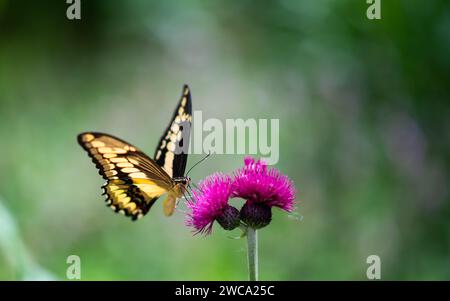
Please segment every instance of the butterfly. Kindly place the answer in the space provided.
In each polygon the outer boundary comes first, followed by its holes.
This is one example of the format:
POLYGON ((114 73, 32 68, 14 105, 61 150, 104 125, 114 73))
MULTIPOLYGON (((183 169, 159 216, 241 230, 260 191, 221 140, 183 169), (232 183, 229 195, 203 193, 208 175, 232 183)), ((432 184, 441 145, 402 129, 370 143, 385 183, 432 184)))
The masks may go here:
POLYGON ((168 126, 158 143, 153 159, 131 144, 111 135, 97 132, 85 132, 78 135, 78 142, 92 159, 98 169, 100 174, 107 182, 102 186, 106 199, 107 205, 115 211, 130 217, 133 221, 141 218, 147 213, 158 198, 165 194, 166 198, 163 202, 163 208, 166 216, 172 215, 176 206, 177 200, 183 196, 191 180, 184 175, 187 162, 187 151, 189 144, 190 127, 192 119, 191 96, 189 87, 185 85, 179 102, 168 126))

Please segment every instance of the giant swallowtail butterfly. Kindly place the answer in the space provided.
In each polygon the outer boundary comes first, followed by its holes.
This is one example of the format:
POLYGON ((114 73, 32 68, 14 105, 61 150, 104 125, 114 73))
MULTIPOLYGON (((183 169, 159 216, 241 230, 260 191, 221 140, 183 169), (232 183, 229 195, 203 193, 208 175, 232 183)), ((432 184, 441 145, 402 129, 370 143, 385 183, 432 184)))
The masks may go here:
POLYGON ((111 135, 97 132, 86 132, 78 135, 78 142, 86 150, 98 169, 100 175, 107 181, 102 187, 107 196, 106 203, 115 211, 130 217, 135 220, 145 215, 160 196, 168 194, 163 203, 164 213, 168 216, 173 214, 177 200, 183 196, 190 179, 184 176, 187 160, 187 153, 192 115, 190 88, 185 84, 180 100, 169 125, 160 140, 153 160, 133 145, 111 135))

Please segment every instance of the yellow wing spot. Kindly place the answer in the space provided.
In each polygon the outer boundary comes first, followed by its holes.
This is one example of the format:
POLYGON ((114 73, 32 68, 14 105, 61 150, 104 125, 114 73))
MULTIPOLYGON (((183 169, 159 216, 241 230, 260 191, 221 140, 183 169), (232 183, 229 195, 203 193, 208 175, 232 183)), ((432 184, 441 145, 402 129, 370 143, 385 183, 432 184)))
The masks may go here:
POLYGON ((189 95, 189 88, 186 87, 184 90, 184 94, 185 96, 189 95))
POLYGON ((131 181, 133 181, 133 184, 143 184, 156 185, 155 182, 151 181, 150 179, 142 178, 135 178, 131 181))
POLYGON ((108 147, 101 147, 97 149, 99 153, 111 153, 113 152, 112 148, 108 147))
POLYGON ((118 154, 123 154, 127 153, 127 150, 126 150, 122 148, 114 148, 113 151, 114 152, 118 154))
POLYGON ((166 140, 163 140, 161 144, 160 149, 164 149, 166 146, 166 140))
POLYGON ((115 191, 111 193, 112 195, 112 197, 113 203, 117 204, 119 202, 118 195, 119 195, 124 191, 122 190, 118 190, 120 191, 115 191))
POLYGON ((98 160, 99 164, 104 165, 110 164, 110 161, 107 159, 103 159, 103 156, 102 159, 98 160))
POLYGON ((171 161, 173 161, 174 157, 174 153, 170 152, 169 152, 167 153, 166 154, 166 160, 167 158, 171 161))
POLYGON ((105 171, 112 170, 116 167, 115 166, 114 164, 105 164, 107 165, 102 165, 105 170, 105 171))
POLYGON ((103 142, 99 141, 92 141, 91 144, 92 146, 97 148, 100 147, 104 147, 105 145, 103 142))
POLYGON ((124 173, 135 173, 140 171, 139 169, 135 168, 131 167, 133 168, 123 168, 120 170, 124 173))
POLYGON ((117 166, 121 168, 130 167, 134 167, 134 165, 128 162, 125 162, 121 163, 117 163, 117 166))
POLYGON ((113 170, 109 170, 105 172, 106 176, 109 177, 117 175, 117 171, 113 170))
POLYGON ((111 158, 110 160, 111 162, 116 163, 128 162, 129 161, 125 158, 122 158, 118 157, 116 158, 111 158))
POLYGON ((134 211, 137 207, 137 205, 133 202, 128 203, 126 206, 125 204, 125 208, 129 209, 130 211, 134 211))
POLYGON ((119 202, 121 200, 119 199, 125 198, 127 196, 125 192, 121 191, 117 191, 119 192, 116 192, 116 197, 119 202))
POLYGON ((177 139, 177 134, 174 133, 170 135, 170 141, 175 142, 177 139))
POLYGON ((171 130, 176 133, 180 130, 180 127, 178 123, 173 123, 171 127, 171 130))
POLYGON ((124 206, 130 202, 131 200, 131 198, 130 197, 126 197, 122 199, 119 201, 123 204, 121 205, 124 206))
MULTIPOLYGON (((173 143, 172 141, 168 143, 167 148, 170 152, 174 152, 175 150, 175 143, 173 143)), ((166 155, 167 157, 167 154, 166 155)))
POLYGON ((111 192, 115 191, 119 189, 119 187, 114 185, 110 185, 108 188, 110 192, 111 192))
POLYGON ((173 165, 174 153, 172 152, 167 152, 165 158, 164 169, 172 178, 173 172, 173 165))
POLYGON ((113 153, 107 153, 102 156, 105 158, 109 158, 107 159, 117 157, 117 154, 113 153))
POLYGON ((84 142, 88 142, 92 141, 95 137, 91 134, 86 134, 82 136, 82 141, 84 142))
POLYGON ((136 149, 135 148, 128 145, 125 145, 124 148, 126 151, 135 151, 136 149))
POLYGON ((139 165, 139 162, 136 160, 132 158, 128 158, 128 161, 136 166, 139 165))
POLYGON ((133 172, 135 173, 131 173, 128 175, 132 178, 146 178, 146 175, 144 173, 140 172, 133 172))
POLYGON ((124 154, 128 152, 124 149, 120 148, 101 147, 99 149, 98 147, 98 152, 103 153, 109 153, 124 154))
POLYGON ((157 154, 156 155, 156 156, 157 161, 160 157, 162 153, 161 150, 158 150, 157 154))
POLYGON ((181 115, 184 113, 184 108, 182 107, 180 107, 178 111, 178 114, 181 115))
POLYGON ((167 192, 167 190, 159 186, 152 184, 139 184, 138 187, 150 198, 160 197, 163 194, 167 192))
POLYGON ((185 97, 184 96, 181 102, 181 104, 184 108, 186 106, 187 98, 185 97))

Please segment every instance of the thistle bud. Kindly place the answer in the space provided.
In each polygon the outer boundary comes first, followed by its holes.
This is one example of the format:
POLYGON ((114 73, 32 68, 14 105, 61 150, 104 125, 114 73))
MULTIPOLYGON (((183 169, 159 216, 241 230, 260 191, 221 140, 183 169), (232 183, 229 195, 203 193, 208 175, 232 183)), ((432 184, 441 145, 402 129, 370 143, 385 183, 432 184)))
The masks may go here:
POLYGON ((231 206, 227 206, 223 211, 222 215, 216 218, 217 222, 221 225, 223 229, 231 231, 232 230, 239 226, 240 223, 239 212, 236 208, 231 206))
POLYGON ((255 229, 259 229, 264 227, 268 225, 271 221, 272 217, 271 207, 266 205, 267 204, 261 203, 251 202, 247 201, 242 208, 240 212, 240 217, 242 221, 246 223, 250 227, 255 229))

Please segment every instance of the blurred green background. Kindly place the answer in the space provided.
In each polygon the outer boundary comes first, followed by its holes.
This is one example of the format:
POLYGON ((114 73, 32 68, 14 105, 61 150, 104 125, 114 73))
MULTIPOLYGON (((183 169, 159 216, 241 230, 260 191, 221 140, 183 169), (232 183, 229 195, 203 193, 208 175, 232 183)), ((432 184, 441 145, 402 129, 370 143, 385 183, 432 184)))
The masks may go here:
MULTIPOLYGON (((298 190, 298 220, 275 209, 272 225, 260 231, 260 279, 265 280, 366 280, 366 257, 372 254, 380 255, 382 279, 450 279, 449 143, 450 139, 449 91, 450 75, 450 3, 446 1, 382 1, 382 19, 373 21, 366 18, 367 1, 295 1, 207 1, 81 0, 81 21, 71 21, 66 18, 67 5, 64 0, 42 1, 0 0, 0 279, 65 279, 68 255, 75 254, 81 257, 82 280, 243 280, 247 279, 245 241, 228 238, 240 234, 223 231, 216 225, 211 236, 194 236, 184 225, 184 212, 178 212, 171 218, 164 218, 160 202, 143 220, 133 223, 105 208, 100 188, 103 182, 84 151, 76 144, 76 135, 82 131, 95 130, 114 134, 136 145, 151 155, 180 95, 183 83, 191 85, 194 110, 202 110, 204 118, 280 118, 280 160, 276 166, 293 179, 298 190)), ((242 155, 215 155, 192 172, 195 182, 215 171, 230 171, 242 165, 242 155)), ((193 154, 189 159, 189 167, 203 156, 193 154)))

